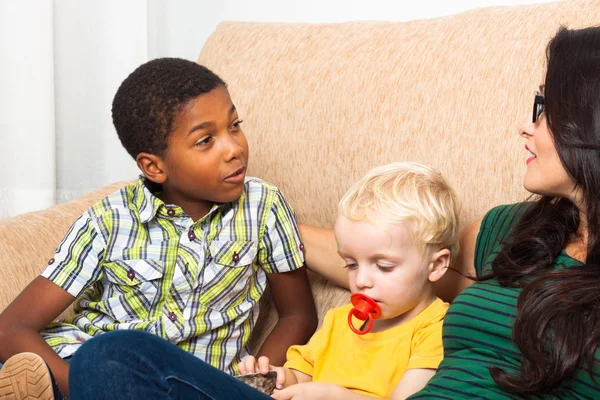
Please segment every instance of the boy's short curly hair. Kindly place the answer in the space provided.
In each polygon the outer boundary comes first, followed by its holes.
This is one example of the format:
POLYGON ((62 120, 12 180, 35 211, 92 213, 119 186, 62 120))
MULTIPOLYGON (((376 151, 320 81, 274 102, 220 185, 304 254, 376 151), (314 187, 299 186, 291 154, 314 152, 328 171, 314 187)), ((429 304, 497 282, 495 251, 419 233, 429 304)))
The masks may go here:
POLYGON ((167 138, 172 129, 173 121, 185 104, 195 97, 211 91, 220 85, 226 87, 224 81, 209 69, 194 62, 177 58, 158 58, 150 61, 138 67, 122 82, 114 97, 112 105, 112 119, 120 141, 129 154, 135 159, 139 153, 145 152, 161 156, 166 155, 167 145, 167 138))
POLYGON ((459 209, 458 196, 445 180, 440 172, 424 165, 412 162, 397 162, 374 168, 352 186, 339 203, 339 214, 350 220, 371 222, 377 225, 409 222, 413 224, 415 243, 423 253, 429 249, 437 250, 443 248, 449 249, 453 259, 458 251, 459 209))

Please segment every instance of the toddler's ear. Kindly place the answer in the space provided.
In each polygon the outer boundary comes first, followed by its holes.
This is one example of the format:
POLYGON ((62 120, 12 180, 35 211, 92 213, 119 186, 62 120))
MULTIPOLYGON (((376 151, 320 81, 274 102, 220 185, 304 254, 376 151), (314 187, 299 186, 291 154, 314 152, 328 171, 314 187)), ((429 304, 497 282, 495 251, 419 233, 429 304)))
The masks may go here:
POLYGON ((451 253, 449 249, 442 249, 433 253, 431 260, 428 267, 429 271, 428 277, 430 282, 436 282, 445 274, 447 270, 450 265, 451 257, 451 253))
POLYGON ((142 152, 137 155, 136 160, 138 167, 141 171, 149 180, 154 182, 160 184, 164 183, 166 179, 166 173, 164 164, 162 160, 159 156, 153 154, 142 152))

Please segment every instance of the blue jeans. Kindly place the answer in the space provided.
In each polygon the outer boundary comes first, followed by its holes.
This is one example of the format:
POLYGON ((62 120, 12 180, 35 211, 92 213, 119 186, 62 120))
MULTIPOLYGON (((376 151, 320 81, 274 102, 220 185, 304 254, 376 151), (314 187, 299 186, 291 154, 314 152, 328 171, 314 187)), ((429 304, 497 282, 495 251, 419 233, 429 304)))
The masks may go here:
POLYGON ((133 330, 107 332, 84 343, 78 350, 71 361, 69 376, 69 396, 71 400, 120 399, 136 400, 163 399, 198 399, 207 400, 247 399, 267 400, 271 398, 229 375, 213 367, 164 339, 148 333, 133 330))

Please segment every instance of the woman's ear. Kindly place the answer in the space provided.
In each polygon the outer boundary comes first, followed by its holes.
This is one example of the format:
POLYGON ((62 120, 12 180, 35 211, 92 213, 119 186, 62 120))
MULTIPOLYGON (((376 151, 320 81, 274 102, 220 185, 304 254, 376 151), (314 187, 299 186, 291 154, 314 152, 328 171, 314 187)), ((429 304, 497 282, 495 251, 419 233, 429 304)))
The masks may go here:
POLYGON ((431 257, 429 265, 428 278, 430 282, 436 282, 445 274, 447 270, 450 265, 451 257, 451 253, 449 249, 442 249, 435 252, 431 257))
POLYGON ((144 175, 151 181, 159 184, 163 184, 167 180, 166 168, 165 164, 162 158, 154 154, 142 152, 137 155, 136 160, 138 167, 144 175))

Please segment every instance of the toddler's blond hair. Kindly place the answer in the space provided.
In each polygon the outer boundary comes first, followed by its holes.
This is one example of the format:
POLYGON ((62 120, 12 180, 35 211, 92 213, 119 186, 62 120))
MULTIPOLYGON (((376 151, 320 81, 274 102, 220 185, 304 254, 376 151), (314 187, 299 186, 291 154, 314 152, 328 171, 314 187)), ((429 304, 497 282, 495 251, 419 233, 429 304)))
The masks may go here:
POLYGON ((416 162, 397 162, 378 167, 371 170, 351 187, 339 203, 339 215, 354 221, 366 221, 376 224, 412 223, 416 245, 424 253, 431 250, 435 251, 445 248, 450 249, 453 259, 458 252, 458 220, 459 208, 457 196, 439 171, 416 162))

